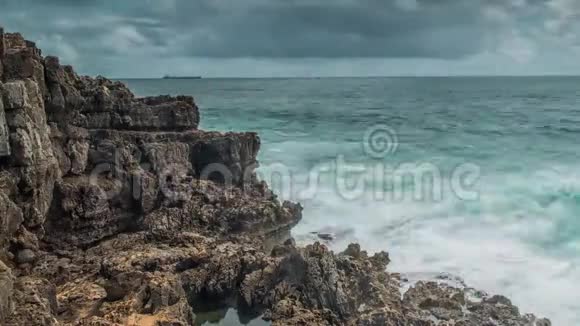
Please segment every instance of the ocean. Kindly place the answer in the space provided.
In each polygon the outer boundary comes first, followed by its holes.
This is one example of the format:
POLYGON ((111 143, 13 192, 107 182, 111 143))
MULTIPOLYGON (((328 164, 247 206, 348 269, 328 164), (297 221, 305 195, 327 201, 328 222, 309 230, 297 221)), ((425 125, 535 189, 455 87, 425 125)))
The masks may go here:
POLYGON ((580 77, 455 77, 451 78, 374 78, 131 80, 124 81, 140 96, 164 94, 185 94, 194 96, 201 112, 201 128, 207 130, 259 132, 262 142, 259 173, 282 198, 300 201, 304 207, 304 219, 292 232, 299 243, 322 241, 314 232, 335 239, 328 244, 336 251, 343 251, 349 242, 357 242, 370 252, 385 250, 391 254, 390 270, 403 273, 410 279, 431 278, 443 272, 459 277, 472 287, 508 296, 521 310, 550 318, 555 325, 580 325, 580 117, 580 77))

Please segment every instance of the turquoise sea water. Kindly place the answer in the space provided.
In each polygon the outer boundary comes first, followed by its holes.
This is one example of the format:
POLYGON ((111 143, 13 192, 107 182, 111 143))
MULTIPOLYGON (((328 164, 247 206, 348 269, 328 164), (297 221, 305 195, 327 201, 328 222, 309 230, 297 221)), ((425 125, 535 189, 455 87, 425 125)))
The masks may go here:
POLYGON ((125 81, 138 95, 177 94, 193 95, 201 109, 201 128, 211 130, 258 131, 262 140, 260 171, 282 197, 301 201, 305 208, 303 221, 293 232, 299 242, 314 241, 312 232, 332 233, 337 239, 330 245, 338 251, 355 241, 371 251, 386 250, 392 255, 390 269, 414 275, 447 272, 462 277, 471 286, 508 296, 522 309, 552 318, 555 325, 580 325, 580 116, 580 78, 531 77, 527 78, 400 78, 133 80, 125 81), (378 175, 392 175, 420 176, 416 180, 384 181, 378 175), (424 181, 421 167, 436 171, 434 187, 424 181), (383 138, 368 146, 376 132, 383 132, 383 138), (336 172, 340 164, 353 173, 343 174, 336 172), (413 196, 416 190, 425 191, 432 196, 413 196), (284 174, 282 181, 269 177, 284 174), (327 165, 334 171, 322 172, 327 165))

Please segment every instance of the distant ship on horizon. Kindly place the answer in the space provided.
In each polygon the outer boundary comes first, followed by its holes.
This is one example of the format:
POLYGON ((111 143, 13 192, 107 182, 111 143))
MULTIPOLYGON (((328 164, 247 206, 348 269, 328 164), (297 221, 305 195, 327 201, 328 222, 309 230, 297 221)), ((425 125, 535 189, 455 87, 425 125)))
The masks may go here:
POLYGON ((166 75, 161 78, 163 79, 202 79, 202 77, 200 76, 176 76, 166 75))

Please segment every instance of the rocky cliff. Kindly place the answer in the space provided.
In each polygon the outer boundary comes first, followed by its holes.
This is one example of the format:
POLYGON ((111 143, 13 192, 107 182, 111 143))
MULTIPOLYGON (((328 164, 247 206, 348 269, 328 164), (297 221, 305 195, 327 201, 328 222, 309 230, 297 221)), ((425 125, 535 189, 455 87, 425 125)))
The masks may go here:
POLYGON ((235 307, 243 319, 262 318, 276 325, 550 325, 549 321, 520 313, 507 298, 430 282, 419 282, 401 295, 399 275, 387 271, 389 256, 383 252, 370 256, 354 244, 338 255, 318 243, 299 249, 288 236, 288 230, 301 219, 302 208, 296 203, 280 202, 255 175, 260 139, 255 133, 221 133, 198 130, 199 111, 193 98, 185 96, 137 98, 122 83, 76 75, 72 67, 61 65, 56 57, 43 57, 39 48, 18 34, 6 34, 0 28, 0 325, 201 325, 207 313, 235 307))

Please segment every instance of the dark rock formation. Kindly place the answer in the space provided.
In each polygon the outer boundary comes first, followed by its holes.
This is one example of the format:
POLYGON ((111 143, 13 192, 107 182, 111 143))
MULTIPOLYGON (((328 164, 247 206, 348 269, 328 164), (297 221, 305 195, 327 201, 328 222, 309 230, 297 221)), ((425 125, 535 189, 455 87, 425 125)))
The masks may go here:
MULTIPOLYGON (((401 298, 399 278, 386 270, 390 257, 383 252, 370 257, 355 244, 342 253, 337 255, 318 243, 299 249, 288 236, 288 230, 300 220, 302 207, 289 201, 281 203, 255 175, 260 140, 255 133, 221 133, 198 130, 199 111, 191 96, 136 98, 121 82, 78 76, 70 66, 62 66, 56 57, 43 57, 33 42, 26 41, 20 34, 5 34, 0 28, 0 325, 194 325, 197 314, 214 305, 234 307, 251 316, 261 316, 276 325, 528 325, 550 325, 530 315, 522 316, 506 298, 497 296, 473 302, 465 290, 420 282, 401 298)), ((328 241, 331 235, 319 235, 328 241)))

